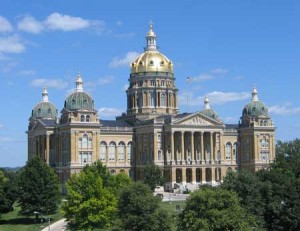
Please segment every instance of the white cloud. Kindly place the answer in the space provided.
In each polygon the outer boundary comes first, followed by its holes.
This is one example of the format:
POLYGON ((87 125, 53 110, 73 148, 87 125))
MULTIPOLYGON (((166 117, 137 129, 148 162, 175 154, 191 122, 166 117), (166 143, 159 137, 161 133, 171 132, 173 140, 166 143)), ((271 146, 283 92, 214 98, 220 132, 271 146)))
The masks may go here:
MULTIPOLYGON (((230 102, 243 100, 248 99, 251 97, 251 94, 247 92, 223 92, 216 91, 212 92, 207 94, 207 95, 211 103, 212 102, 214 104, 224 104, 230 102)), ((204 97, 205 96, 201 97, 203 99, 204 97)))
POLYGON ((0 124, 0 129, 4 127, 4 125, 2 124, 0 124))
POLYGON ((1 52, 6 53, 20 53, 24 51, 25 49, 25 47, 18 36, 10 36, 6 37, 0 37, 0 54, 1 52))
POLYGON ((63 15, 59 13, 55 12, 48 16, 44 23, 47 27, 48 29, 55 30, 71 31, 78 30, 82 29, 87 28, 91 25, 90 24, 89 20, 86 20, 80 17, 75 17, 67 15, 63 15))
POLYGON ((63 89, 67 87, 68 85, 68 83, 60 79, 36 79, 31 82, 31 84, 32 86, 37 87, 42 87, 47 86, 49 88, 63 89))
POLYGON ((113 58, 113 59, 109 65, 109 67, 113 68, 117 68, 123 66, 129 66, 131 62, 133 62, 139 55, 139 53, 134 51, 130 51, 124 56, 126 57, 121 57, 123 58, 117 57, 113 58))
POLYGON ((18 22, 18 29, 23 31, 31 33, 36 34, 40 33, 43 29, 44 31, 44 27, 43 23, 42 23, 38 21, 33 17, 29 15, 24 17, 23 17, 21 21, 18 22))
POLYGON ((120 116, 124 110, 119 109, 115 108, 100 108, 99 110, 98 108, 98 113, 101 119, 102 118, 112 118, 116 116, 120 116))
POLYGON ((199 76, 191 77, 191 81, 194 82, 200 82, 209 80, 214 79, 214 76, 210 74, 202 73, 204 74, 197 75, 199 76))
POLYGON ((8 73, 12 71, 18 64, 17 62, 9 61, 10 62, 6 62, 0 69, 0 71, 4 73, 8 73))
POLYGON ((9 32, 13 31, 13 28, 10 22, 5 18, 1 16, 0 17, 0 32, 9 32))
POLYGON ((269 112, 273 114, 284 116, 296 115, 300 114, 300 107, 293 107, 289 104, 285 104, 287 105, 276 105, 269 107, 269 112))
POLYGON ((194 106, 203 105, 203 102, 206 95, 209 99, 210 103, 215 105, 219 104, 225 104, 231 102, 243 100, 251 98, 251 94, 246 92, 221 92, 215 91, 207 94, 203 96, 195 97, 193 94, 193 92, 189 92, 189 95, 187 95, 187 92, 182 92, 179 96, 179 104, 182 105, 186 105, 187 103, 187 97, 189 97, 189 104, 190 106, 194 106))
POLYGON ((123 22, 121 21, 117 21, 116 24, 118 26, 122 26, 123 24, 123 22))
POLYGON ((36 74, 36 71, 34 70, 22 70, 17 73, 17 74, 21 76, 31 76, 36 74))
POLYGON ((229 71, 223 68, 217 68, 210 71, 212 74, 221 74, 219 75, 223 74, 227 74, 228 72, 229 71))

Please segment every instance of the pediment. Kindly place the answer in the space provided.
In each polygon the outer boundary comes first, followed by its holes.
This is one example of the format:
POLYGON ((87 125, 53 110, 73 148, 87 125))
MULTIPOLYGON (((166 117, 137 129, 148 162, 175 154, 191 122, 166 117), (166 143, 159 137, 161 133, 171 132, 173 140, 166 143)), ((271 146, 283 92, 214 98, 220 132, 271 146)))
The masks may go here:
POLYGON ((204 115, 199 112, 198 113, 190 114, 173 122, 173 124, 180 125, 200 126, 208 126, 223 125, 222 121, 216 120, 215 120, 204 115))

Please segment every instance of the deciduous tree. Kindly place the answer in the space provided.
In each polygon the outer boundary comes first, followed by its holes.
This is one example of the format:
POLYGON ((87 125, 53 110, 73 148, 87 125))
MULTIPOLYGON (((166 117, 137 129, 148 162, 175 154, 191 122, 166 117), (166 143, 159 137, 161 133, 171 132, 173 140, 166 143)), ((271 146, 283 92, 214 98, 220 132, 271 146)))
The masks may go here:
POLYGON ((158 166, 154 164, 150 164, 146 166, 144 170, 144 183, 148 185, 151 189, 153 191, 154 191, 156 186, 158 185, 162 185, 164 181, 163 179, 162 172, 162 171, 159 166, 158 166))
POLYGON ((159 204, 160 199, 154 196, 150 188, 146 185, 140 182, 138 182, 130 185, 122 190, 119 201, 118 205, 119 211, 119 216, 121 220, 121 230, 125 230, 152 231, 162 230, 166 231, 171 230, 170 225, 171 221, 169 216, 167 213, 160 209, 159 204))
POLYGON ((56 211, 60 197, 60 193, 58 185, 58 178, 53 169, 52 169, 43 161, 40 158, 36 157, 27 161, 26 165, 21 169, 18 183, 19 193, 18 201, 21 206, 21 211, 25 213, 33 213, 33 211, 37 211, 48 214, 56 211))
POLYGON ((227 190, 220 188, 204 187, 192 193, 190 197, 187 200, 186 206, 182 213, 179 215, 178 230, 187 230, 191 231, 206 230, 251 230, 251 227, 254 222, 254 217, 247 213, 245 209, 240 205, 239 199, 236 193, 232 191, 227 190))

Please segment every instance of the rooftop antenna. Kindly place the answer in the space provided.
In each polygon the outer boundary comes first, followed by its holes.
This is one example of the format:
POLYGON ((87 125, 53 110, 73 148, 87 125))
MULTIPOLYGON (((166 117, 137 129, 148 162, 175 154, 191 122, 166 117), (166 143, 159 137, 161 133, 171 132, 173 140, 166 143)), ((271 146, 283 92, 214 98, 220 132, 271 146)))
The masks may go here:
POLYGON ((187 114, 189 111, 189 99, 190 89, 189 91, 191 80, 192 82, 192 78, 191 77, 187 77, 186 79, 187 87, 187 114))

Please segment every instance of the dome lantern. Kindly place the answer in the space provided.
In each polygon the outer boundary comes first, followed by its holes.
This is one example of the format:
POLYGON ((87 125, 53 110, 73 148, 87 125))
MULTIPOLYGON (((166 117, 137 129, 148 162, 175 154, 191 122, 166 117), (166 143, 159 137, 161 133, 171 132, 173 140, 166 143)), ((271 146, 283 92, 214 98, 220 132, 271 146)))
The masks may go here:
POLYGON ((153 30, 153 23, 151 22, 150 21, 149 30, 146 37, 146 44, 145 51, 153 51, 157 50, 156 41, 156 35, 153 30))
POLYGON ((48 93, 47 88, 45 85, 42 93, 42 102, 49 102, 48 93))
POLYGON ((211 109, 210 106, 208 97, 206 96, 204 100, 204 109, 211 109))
POLYGON ((76 92, 83 92, 83 81, 80 74, 78 74, 76 82, 76 92))

